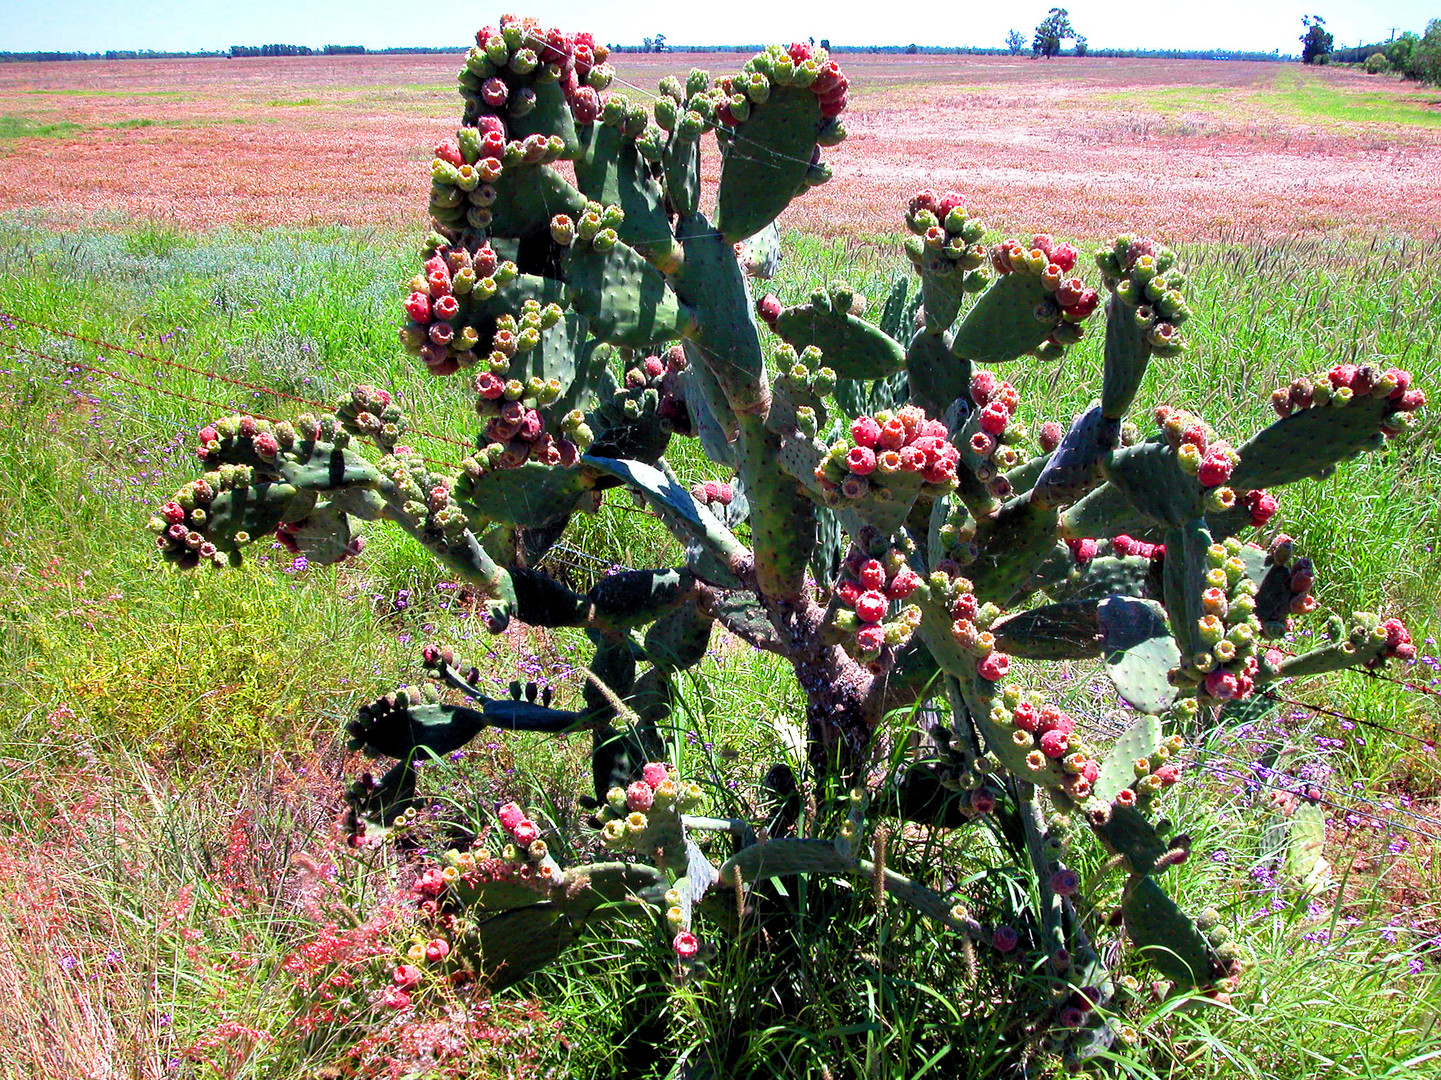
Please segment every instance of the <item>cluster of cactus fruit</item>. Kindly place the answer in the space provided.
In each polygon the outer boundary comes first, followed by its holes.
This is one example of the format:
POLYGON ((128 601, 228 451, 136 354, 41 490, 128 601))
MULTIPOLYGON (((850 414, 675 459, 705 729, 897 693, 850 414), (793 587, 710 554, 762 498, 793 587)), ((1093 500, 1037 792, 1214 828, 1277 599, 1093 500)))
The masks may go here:
POLYGON ((545 964, 622 900, 649 907, 683 968, 716 947, 695 917, 732 929, 750 891, 792 874, 873 877, 881 890, 974 944, 1029 957, 1067 993, 1028 1038, 1077 1062, 1108 1047, 1121 986, 1090 942, 1095 913, 1066 857, 1087 830, 1125 877, 1119 918, 1129 939, 1173 984, 1223 992, 1239 963, 1212 917, 1189 918, 1157 880, 1190 851, 1152 805, 1182 775, 1180 730, 1201 730, 1216 709, 1279 680, 1415 656, 1404 626, 1372 615, 1330 620, 1319 645, 1294 655, 1264 645, 1313 608, 1313 570, 1286 536, 1246 541, 1278 511, 1274 488, 1332 470, 1401 431, 1424 398, 1402 370, 1344 365, 1276 391, 1277 421, 1234 446, 1194 415, 1162 406, 1151 435, 1126 419, 1151 361, 1180 356, 1190 312, 1174 255, 1146 239, 1124 238, 1095 256, 1103 291, 1086 283, 1080 252, 1045 235, 991 244, 958 195, 922 191, 898 214, 919 288, 900 278, 872 322, 854 289, 838 284, 794 305, 753 293, 749 277, 774 266, 775 220, 793 199, 829 176, 820 151, 843 141, 848 81, 825 51, 802 44, 760 52, 732 77, 667 78, 650 101, 609 92, 614 76, 596 41, 511 17, 481 31, 460 72, 463 126, 434 150, 430 237, 404 303, 400 341, 434 373, 467 387, 480 421, 475 453, 448 477, 401 443, 407 420, 386 392, 361 386, 329 416, 279 424, 232 416, 200 431, 202 478, 182 488, 152 521, 161 553, 182 566, 238 561, 244 546, 272 535, 318 564, 357 554, 356 521, 393 521, 482 596, 487 624, 583 628, 596 650, 571 710, 515 686, 510 699, 488 699, 446 649, 426 649, 429 683, 368 705, 350 729, 356 746, 399 760, 380 780, 365 776, 350 792, 358 835, 403 823, 415 798, 416 759, 453 752, 486 728, 593 734, 593 847, 616 858, 562 867, 546 838, 558 827, 509 804, 498 809, 500 851, 452 850, 421 881, 434 931, 395 971, 394 1000, 409 1000, 425 965, 503 985, 545 964), (681 671, 701 662, 716 626, 789 661, 805 700, 812 833, 799 836, 795 814, 765 825, 695 815, 707 792, 660 765, 681 671), (988 929, 965 904, 862 854, 863 838, 897 817, 949 830, 988 822, 1007 835, 1034 884, 1033 901, 988 929), (583 593, 535 568, 578 510, 594 510, 610 487, 629 487, 681 543, 675 567, 614 573, 583 593), (1099 399, 1070 423, 1022 424, 1019 391, 984 365, 1043 364, 1062 355, 1103 307, 1104 371, 1099 399), (1076 716, 1025 683, 1032 664, 1096 660, 1140 717, 1112 747, 1097 745, 1076 716), (878 727, 895 713, 931 718, 906 766, 877 781, 878 727), (672 439, 695 438, 726 479, 685 485, 665 459, 672 439), (714 131, 722 157, 713 212, 702 211, 700 136, 714 131), (716 865, 694 836, 722 832, 729 854, 716 865))

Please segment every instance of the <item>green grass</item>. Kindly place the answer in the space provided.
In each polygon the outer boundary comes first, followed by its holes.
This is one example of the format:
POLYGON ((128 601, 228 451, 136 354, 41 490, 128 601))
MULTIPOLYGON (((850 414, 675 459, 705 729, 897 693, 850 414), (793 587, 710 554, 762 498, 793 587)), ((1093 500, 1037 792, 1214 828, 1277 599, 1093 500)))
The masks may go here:
MULTIPOLYGON (((430 432, 468 439, 475 419, 463 387, 427 376, 394 341, 400 282, 414 272, 417 237, 345 228, 194 234, 158 224, 61 234, 13 216, 0 223, 0 311, 112 344, 112 349, 25 327, 0 335, 0 820, 0 905, 19 914, 0 940, 0 984, 26 987, 28 1012, 0 994, 0 1059, 34 1075, 85 1075, 88 1054, 125 1052, 134 1076, 310 1076, 343 1056, 358 1027, 315 1020, 318 997, 296 984, 297 954, 326 922, 361 928, 405 876, 398 854, 350 855, 335 844, 335 794, 365 766, 344 756, 337 735, 358 704, 417 677, 417 646, 436 639, 481 662, 495 694, 518 672, 550 682, 563 704, 577 701, 586 646, 579 633, 485 635, 426 554, 405 536, 373 529, 364 556, 342 568, 296 572, 270 547, 243 570, 187 577, 158 567, 141 528, 149 511, 194 472, 190 436, 218 410, 254 409, 284 416, 305 406, 126 353, 126 349, 323 403, 360 378, 397 390, 430 432), (321 885, 289 864, 299 850, 336 869, 321 885), (113 370, 150 390, 64 364, 113 370), (22 880, 45 884, 21 900, 9 892, 22 880), (50 925, 47 949, 23 943, 50 925)), ((818 883, 802 895, 766 895, 762 912, 697 982, 680 988, 657 976, 665 949, 649 922, 613 924, 522 990, 498 997, 493 1032, 469 1035, 473 1077, 502 1076, 528 1052, 555 1075, 664 1076, 677 1053, 739 1076, 944 1076, 1000 1076, 1045 1002, 1025 974, 983 954, 973 984, 961 951, 893 903, 880 910, 867 890, 818 883)), ((1166 882, 1190 911, 1215 904, 1242 945, 1248 970, 1230 1005, 1161 1003, 1139 984, 1124 1016, 1138 1040, 1122 1054, 1133 1077, 1369 1078, 1438 1075, 1435 1019, 1438 852, 1423 842, 1388 855, 1374 896, 1350 889, 1308 901, 1258 878, 1266 795, 1223 773, 1181 785, 1166 812, 1194 838, 1196 855, 1166 882)), ((1427 387, 1438 386, 1441 244, 1290 241, 1183 249, 1194 283, 1193 353, 1154 372, 1136 415, 1163 401, 1197 407, 1227 435, 1259 428, 1276 379, 1350 358, 1402 363, 1427 387)), ((1403 614, 1419 639, 1438 634, 1441 428, 1429 419, 1394 447, 1282 494, 1283 524, 1317 560, 1323 604, 1403 614)), ((776 657, 714 642, 711 655, 682 679, 672 735, 674 762, 709 785, 712 813, 759 816, 758 772, 790 755, 800 693, 776 657)), ((584 813, 568 796, 588 782, 584 738, 496 737, 459 766, 426 776, 437 805, 476 819, 502 798, 521 798, 577 832, 584 813)), ((1438 770, 1413 741, 1302 714, 1266 746, 1336 768, 1332 784, 1432 806, 1438 770), (1323 755, 1315 738, 1344 740, 1323 755)), ((978 829, 893 837, 890 862, 945 887, 960 881, 977 918, 1004 911, 1009 879, 992 871, 995 840, 978 829)), ((792 234, 778 290, 790 302, 839 277, 877 300, 899 269, 892 236, 831 243, 792 234)), ((1437 733, 1437 700, 1358 675, 1293 690, 1294 696, 1417 734, 1437 733)), ((1092 334, 1058 367, 1023 361, 1006 369, 1034 420, 1072 416, 1099 382, 1100 334, 1092 334)), ((610 563, 669 565, 679 554, 655 520, 618 505, 575 522, 565 541, 610 563)), ((1208 743, 1214 762, 1245 768, 1258 736, 1208 743)), ((405 922, 363 929, 386 956, 407 945, 405 922)), ((381 1040, 401 1037, 384 1012, 356 1005, 363 1029, 381 1040)), ((670 456, 686 481, 719 474, 686 447, 670 456)), ((422 452, 451 460, 463 449, 419 435, 422 452)), ((1067 692, 1086 701, 1090 671, 1075 669, 1067 692)), ((1077 853, 1082 872, 1099 872, 1102 855, 1077 853)), ((1091 898, 1098 927, 1116 894, 1091 898)))
POLYGON ((0 139, 33 138, 66 138, 79 133, 82 129, 81 125, 69 121, 55 122, 43 122, 27 116, 6 114, 0 117, 0 139))
POLYGON ((1441 109, 1434 95, 1421 91, 1383 90, 1359 81, 1353 84, 1330 78, 1321 71, 1294 64, 1276 65, 1270 83, 1259 89, 1195 86, 1147 88, 1142 95, 1134 92, 1107 92, 1095 96, 1100 100, 1129 102, 1139 109, 1152 111, 1171 118, 1189 113, 1233 119, 1240 112, 1254 111, 1283 120, 1335 127, 1364 124, 1422 127, 1441 127, 1441 109))
POLYGON ((1342 86, 1294 64, 1278 67, 1271 88, 1259 99, 1266 105, 1280 110, 1293 118, 1342 124, 1373 123, 1428 127, 1441 127, 1441 111, 1429 96, 1412 92, 1401 96, 1363 87, 1342 86))

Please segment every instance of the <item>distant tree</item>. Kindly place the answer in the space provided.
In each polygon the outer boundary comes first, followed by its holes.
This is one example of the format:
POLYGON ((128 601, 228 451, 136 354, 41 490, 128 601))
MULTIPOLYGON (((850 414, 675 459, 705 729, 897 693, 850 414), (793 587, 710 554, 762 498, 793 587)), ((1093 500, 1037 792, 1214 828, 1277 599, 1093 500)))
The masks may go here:
POLYGON ((1420 42, 1420 38, 1417 34, 1408 31, 1395 38, 1385 46, 1386 57, 1392 69, 1405 75, 1408 71, 1416 45, 1420 42))
POLYGON ((1032 49, 1035 54, 1049 59, 1061 52, 1063 39, 1074 38, 1074 31, 1070 23, 1067 10, 1063 8, 1053 7, 1045 18, 1037 27, 1033 38, 1032 49))
POLYGON ((821 41, 821 48, 829 51, 831 47, 829 38, 822 38, 821 41))
POLYGON ((1303 43, 1302 58, 1304 64, 1323 63, 1333 47, 1334 39, 1333 35, 1325 29, 1325 21, 1320 15, 1303 16, 1303 25, 1308 29, 1299 39, 1303 43))
POLYGON ((1424 83, 1441 84, 1441 19, 1435 19, 1428 24, 1425 34, 1416 42, 1411 52, 1405 71, 1407 77, 1424 83))
POLYGON ((1008 34, 1006 41, 1006 45, 1011 55, 1020 55, 1025 46, 1025 40, 1020 31, 1012 29, 1008 34))
POLYGON ((1369 55, 1364 62, 1364 69, 1368 74, 1377 75, 1390 71, 1390 65, 1384 50, 1377 50, 1369 55))
POLYGON ((1083 57, 1087 55, 1088 49, 1088 43, 1087 39, 1084 35, 1076 34, 1074 37, 1074 52, 1077 57, 1083 57))

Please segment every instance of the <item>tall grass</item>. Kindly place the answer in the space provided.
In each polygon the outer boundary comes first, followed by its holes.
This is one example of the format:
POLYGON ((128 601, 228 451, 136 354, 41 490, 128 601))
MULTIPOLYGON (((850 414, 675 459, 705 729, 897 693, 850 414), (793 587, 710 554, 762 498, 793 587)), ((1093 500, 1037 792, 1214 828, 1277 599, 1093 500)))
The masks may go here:
MULTIPOLYGON (((975 976, 949 942, 865 893, 838 885, 766 898, 767 909, 695 984, 678 988, 656 977, 654 929, 640 922, 587 941, 552 971, 494 1002, 483 1026, 436 1001, 438 1033, 398 1024, 365 995, 370 950, 387 955, 407 941, 404 859, 348 855, 333 828, 340 790, 364 765, 345 754, 337 734, 358 703, 411 679, 418 644, 443 639, 487 669, 495 694, 518 673, 552 683, 564 704, 579 693, 579 634, 481 632, 466 601, 409 539, 376 531, 362 558, 344 568, 296 571, 280 549, 265 549, 242 571, 190 577, 157 567, 141 529, 149 510, 192 474, 191 433, 221 407, 287 415, 305 406, 151 361, 143 353, 321 403, 359 379, 394 388, 429 432, 467 441, 475 423, 463 386, 427 377, 394 342, 399 282, 412 271, 415 237, 339 229, 196 235, 155 225, 79 236, 12 219, 0 226, 0 312, 109 343, 107 348, 19 324, 0 331, 0 754, 0 1076, 229 1077, 303 1076, 342 1066, 363 1075, 664 1075, 682 1058, 701 1076, 1001 1076, 1013 1065, 1035 1002, 1032 981, 984 956, 975 976), (469 1062, 460 1074, 424 1048, 445 1043, 469 1062), (805 966, 789 966, 779 941, 798 943, 805 966)), ((1335 891, 1305 899, 1268 879, 1260 848, 1268 794, 1248 770, 1260 752, 1302 755, 1347 808, 1351 783, 1422 818, 1370 807, 1378 815, 1435 835, 1436 763, 1412 737, 1437 736, 1437 699, 1358 674, 1291 693, 1405 733, 1353 730, 1300 709, 1280 727, 1212 744, 1217 773, 1200 772, 1168 812, 1196 838, 1196 856, 1169 883, 1188 907, 1219 906, 1249 955, 1243 986, 1229 1005, 1164 1003, 1139 986, 1125 1016, 1136 1041, 1115 1050, 1131 1076, 1405 1077, 1437 1073, 1437 851, 1427 839, 1336 820, 1335 891)), ((1136 415, 1162 401, 1197 407, 1226 434, 1245 436, 1267 421, 1266 397, 1278 380, 1342 360, 1398 362, 1437 387, 1441 244, 1236 241, 1182 252, 1194 280, 1192 357, 1157 370, 1136 415)), ((1430 418, 1393 447, 1282 494, 1283 524, 1317 560, 1324 604, 1402 614, 1419 640, 1437 636, 1438 422, 1430 418)), ((793 752, 800 698, 773 658, 723 643, 685 679, 671 737, 674 763, 707 781, 716 812, 759 813, 758 773, 793 752)), ((544 806, 558 824, 578 825, 588 749, 577 741, 500 735, 425 784, 444 813, 474 817, 503 797, 544 806)), ((665 565, 679 554, 657 522, 621 500, 567 535, 556 566, 582 581, 611 564, 665 565)), ((878 301, 899 269, 893 236, 832 243, 791 235, 780 290, 789 302, 842 277, 878 301)), ((1058 368, 1021 361, 1006 370, 1036 419, 1071 417, 1099 383, 1099 343, 1093 335, 1058 368)), ((981 911, 1008 883, 965 875, 987 862, 984 832, 946 839, 893 837, 891 859, 926 878, 940 865, 962 868, 954 885, 981 911)), ((673 458, 687 480, 716 474, 688 448, 673 458)), ((464 448, 420 435, 421 451, 452 462, 464 448)), ((1073 693, 1089 695, 1088 671, 1076 669, 1073 693)), ((1424 663, 1406 677, 1430 683, 1424 663)))

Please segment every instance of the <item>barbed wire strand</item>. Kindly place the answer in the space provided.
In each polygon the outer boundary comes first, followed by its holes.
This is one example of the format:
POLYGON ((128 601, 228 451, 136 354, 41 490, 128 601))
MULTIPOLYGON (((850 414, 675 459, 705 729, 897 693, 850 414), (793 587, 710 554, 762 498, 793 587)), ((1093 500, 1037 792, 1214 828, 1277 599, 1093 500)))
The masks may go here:
MULTIPOLYGON (((92 345, 107 351, 122 353, 202 377, 328 412, 333 410, 334 406, 259 384, 252 383, 149 353, 58 329, 18 316, 6 313, 4 317, 10 320, 53 335, 92 345)), ((420 428, 411 428, 409 433, 474 450, 473 444, 454 437, 420 428)))
MULTIPOLYGON (((130 377, 110 369, 100 367, 77 360, 59 357, 12 342, 0 342, 0 347, 54 363, 68 369, 86 371, 108 377, 122 383, 154 394, 173 398, 202 406, 210 410, 228 411, 232 406, 197 397, 130 377)), ((457 472, 460 467, 445 460, 422 455, 422 459, 428 464, 442 467, 457 472)), ((257 419, 277 424, 281 421, 275 417, 256 412, 250 412, 257 419)), ((101 407, 105 407, 105 402, 95 402, 101 407)))

